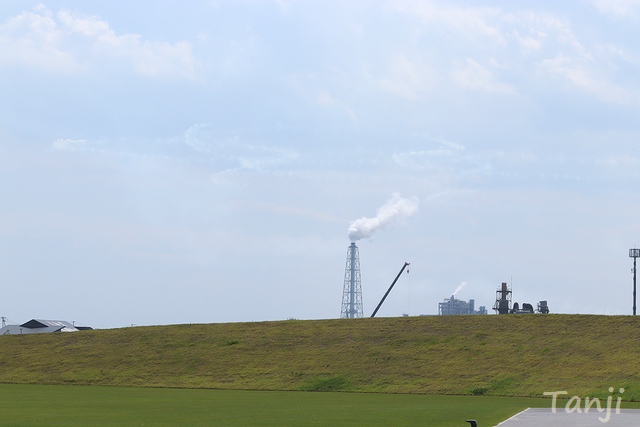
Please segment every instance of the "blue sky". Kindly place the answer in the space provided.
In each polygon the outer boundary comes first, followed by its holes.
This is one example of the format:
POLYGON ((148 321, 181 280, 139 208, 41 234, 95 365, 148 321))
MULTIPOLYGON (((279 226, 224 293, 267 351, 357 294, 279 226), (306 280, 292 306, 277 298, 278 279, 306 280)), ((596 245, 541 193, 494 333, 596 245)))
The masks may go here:
POLYGON ((3 291, 0 314, 20 323, 34 317, 62 319, 103 328, 155 324, 328 318, 339 317, 349 225, 359 218, 370 217, 395 194, 416 202, 418 209, 359 241, 365 315, 371 312, 405 261, 412 265, 377 315, 435 314, 438 303, 466 281, 458 296, 491 308, 500 282, 512 282, 515 302, 547 300, 553 313, 631 314, 632 278, 628 249, 640 244, 639 204, 640 69, 640 1, 507 2, 431 1, 312 2, 283 1, 100 2, 68 1, 37 2, 8 0, 0 6, 0 274, 3 291))

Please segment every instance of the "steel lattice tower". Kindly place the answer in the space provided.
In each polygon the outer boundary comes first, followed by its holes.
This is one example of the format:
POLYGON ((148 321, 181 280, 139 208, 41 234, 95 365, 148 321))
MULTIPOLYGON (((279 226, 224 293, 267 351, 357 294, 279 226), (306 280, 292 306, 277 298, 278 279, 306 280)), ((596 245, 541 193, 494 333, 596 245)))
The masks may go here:
POLYGON ((342 303, 341 318, 363 318, 363 312, 361 282, 359 255, 358 247, 353 241, 348 248, 347 254, 342 303))

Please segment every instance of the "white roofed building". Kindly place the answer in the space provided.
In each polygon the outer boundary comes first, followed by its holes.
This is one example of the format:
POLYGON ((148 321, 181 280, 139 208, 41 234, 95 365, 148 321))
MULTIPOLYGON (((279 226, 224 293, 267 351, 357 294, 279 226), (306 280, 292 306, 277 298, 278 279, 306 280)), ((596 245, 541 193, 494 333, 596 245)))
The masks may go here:
POLYGON ((76 332, 80 330, 93 329, 88 327, 77 327, 71 323, 66 321, 38 319, 31 319, 31 320, 20 325, 6 325, 0 329, 0 335, 13 335, 28 334, 45 333, 68 332, 76 332))

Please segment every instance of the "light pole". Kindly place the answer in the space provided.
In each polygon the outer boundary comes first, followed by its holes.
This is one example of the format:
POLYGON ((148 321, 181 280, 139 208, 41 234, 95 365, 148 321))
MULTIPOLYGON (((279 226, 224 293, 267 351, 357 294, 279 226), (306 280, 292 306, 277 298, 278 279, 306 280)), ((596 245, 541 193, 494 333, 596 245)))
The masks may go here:
POLYGON ((636 260, 640 255, 640 249, 630 249, 629 252, 629 257, 633 258, 634 259, 633 270, 633 314, 635 317, 636 313, 636 260))

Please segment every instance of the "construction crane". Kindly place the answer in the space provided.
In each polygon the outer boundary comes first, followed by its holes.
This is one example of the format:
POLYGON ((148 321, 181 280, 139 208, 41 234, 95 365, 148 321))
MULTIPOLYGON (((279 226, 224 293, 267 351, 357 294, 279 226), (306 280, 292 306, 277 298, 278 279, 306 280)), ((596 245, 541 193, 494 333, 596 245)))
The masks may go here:
POLYGON ((405 262, 403 266, 400 271, 383 297, 376 308, 375 309, 371 316, 371 318, 375 317, 376 314, 385 300, 388 295, 403 272, 410 264, 411 263, 405 262))

